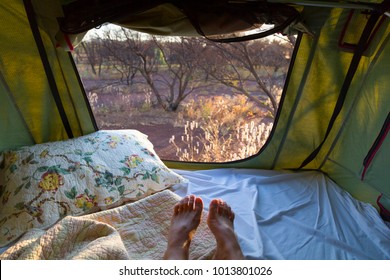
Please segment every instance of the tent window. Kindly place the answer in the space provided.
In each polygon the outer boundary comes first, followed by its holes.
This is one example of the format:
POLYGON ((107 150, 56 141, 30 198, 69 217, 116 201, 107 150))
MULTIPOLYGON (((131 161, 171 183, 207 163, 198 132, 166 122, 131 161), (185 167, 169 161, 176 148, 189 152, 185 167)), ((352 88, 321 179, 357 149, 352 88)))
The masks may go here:
POLYGON ((156 151, 162 159, 199 162, 225 162, 243 159, 258 153, 270 134, 278 108, 294 45, 294 37, 275 37, 252 41, 226 44, 215 43, 202 38, 186 37, 158 37, 132 31, 112 25, 106 25, 100 29, 90 31, 82 43, 72 53, 80 74, 98 125, 99 129, 137 129, 146 134, 153 143, 156 151))

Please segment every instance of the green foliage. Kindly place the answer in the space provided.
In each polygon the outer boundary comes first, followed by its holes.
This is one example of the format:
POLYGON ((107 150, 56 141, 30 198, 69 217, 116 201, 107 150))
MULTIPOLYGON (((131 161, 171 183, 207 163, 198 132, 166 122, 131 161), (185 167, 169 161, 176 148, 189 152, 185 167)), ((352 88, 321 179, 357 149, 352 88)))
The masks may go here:
POLYGON ((72 199, 72 200, 76 198, 77 194, 76 187, 72 187, 70 191, 64 191, 65 194, 67 198, 72 199))

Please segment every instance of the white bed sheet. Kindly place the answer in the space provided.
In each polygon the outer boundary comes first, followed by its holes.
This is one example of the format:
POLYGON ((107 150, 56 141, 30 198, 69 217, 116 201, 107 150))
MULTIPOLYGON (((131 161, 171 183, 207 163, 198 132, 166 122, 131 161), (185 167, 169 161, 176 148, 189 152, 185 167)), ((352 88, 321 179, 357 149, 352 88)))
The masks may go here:
POLYGON ((221 198, 230 204, 236 215, 235 228, 243 253, 247 259, 296 259, 300 260, 331 259, 390 259, 390 228, 381 218, 376 210, 372 205, 361 202, 353 198, 322 173, 313 171, 298 172, 240 169, 216 169, 200 171, 173 170, 189 180, 189 184, 174 187, 173 191, 182 197, 188 194, 194 194, 203 198, 206 210, 212 198, 221 198))

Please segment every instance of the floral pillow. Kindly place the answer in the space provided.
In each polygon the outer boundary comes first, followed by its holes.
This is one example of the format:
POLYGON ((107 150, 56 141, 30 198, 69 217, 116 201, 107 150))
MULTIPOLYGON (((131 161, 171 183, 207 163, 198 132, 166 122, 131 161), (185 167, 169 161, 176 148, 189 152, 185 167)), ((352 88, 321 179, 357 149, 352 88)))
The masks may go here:
POLYGON ((0 153, 0 247, 7 245, 31 228, 45 228, 50 226, 67 215, 81 215, 111 208, 130 201, 134 201, 179 183, 184 183, 185 179, 167 168, 155 153, 152 145, 145 135, 135 130, 125 130, 107 131, 103 130, 74 139, 36 145, 29 147, 23 147, 16 150, 0 153))

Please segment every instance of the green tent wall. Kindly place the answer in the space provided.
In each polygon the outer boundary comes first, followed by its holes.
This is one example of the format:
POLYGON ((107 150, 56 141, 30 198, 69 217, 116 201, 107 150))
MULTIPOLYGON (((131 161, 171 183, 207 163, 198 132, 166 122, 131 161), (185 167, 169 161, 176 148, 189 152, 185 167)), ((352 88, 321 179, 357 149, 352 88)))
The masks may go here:
MULTIPOLYGON (((57 18, 62 16, 60 0, 8 0, 0 3, 0 118, 0 151, 33 144, 64 139, 87 134, 97 129, 76 70, 71 57, 67 51, 59 47, 55 37, 59 29, 57 18)), ((313 31, 314 36, 302 33, 299 37, 277 119, 272 136, 259 154, 246 160, 223 164, 167 162, 168 166, 175 168, 196 169, 226 167, 276 169, 298 169, 303 162, 323 140, 347 73, 355 53, 348 47, 340 47, 340 40, 357 43, 368 21, 369 15, 362 16, 358 9, 352 16, 351 22, 345 27, 351 14, 349 8, 337 7, 313 7, 319 1, 299 1, 307 4, 299 6, 305 24, 313 31), (340 39, 344 29, 344 37, 340 39)), ((348 90, 344 104, 327 138, 319 152, 312 161, 302 168, 322 171, 357 198, 375 205, 378 196, 382 194, 381 202, 390 210, 390 144, 390 136, 386 137, 386 122, 390 110, 390 17, 384 15, 372 34, 370 43, 360 60, 348 90), (368 167, 364 171, 364 162, 371 149, 375 151, 368 167)), ((369 4, 377 4, 383 1, 369 1, 369 4)))
MULTIPOLYGON (((40 52, 29 21, 23 1, 15 1, 4 1, 0 2, 1 26, 0 39, 1 43, 0 54, 0 84, 1 90, 0 101, 1 111, 0 124, 1 132, 0 149, 2 150, 19 146, 67 138, 68 136, 53 96, 54 91, 58 90, 73 136, 77 136, 94 131, 93 122, 85 99, 76 74, 69 54, 55 47, 50 30, 45 28, 49 23, 37 18, 38 26, 40 32, 38 35, 44 47, 43 51, 48 63, 50 73, 46 73, 40 52), (52 75, 55 88, 51 84, 48 75, 52 75)), ((51 2, 35 1, 37 8, 43 4, 46 10, 52 16, 51 2)))

